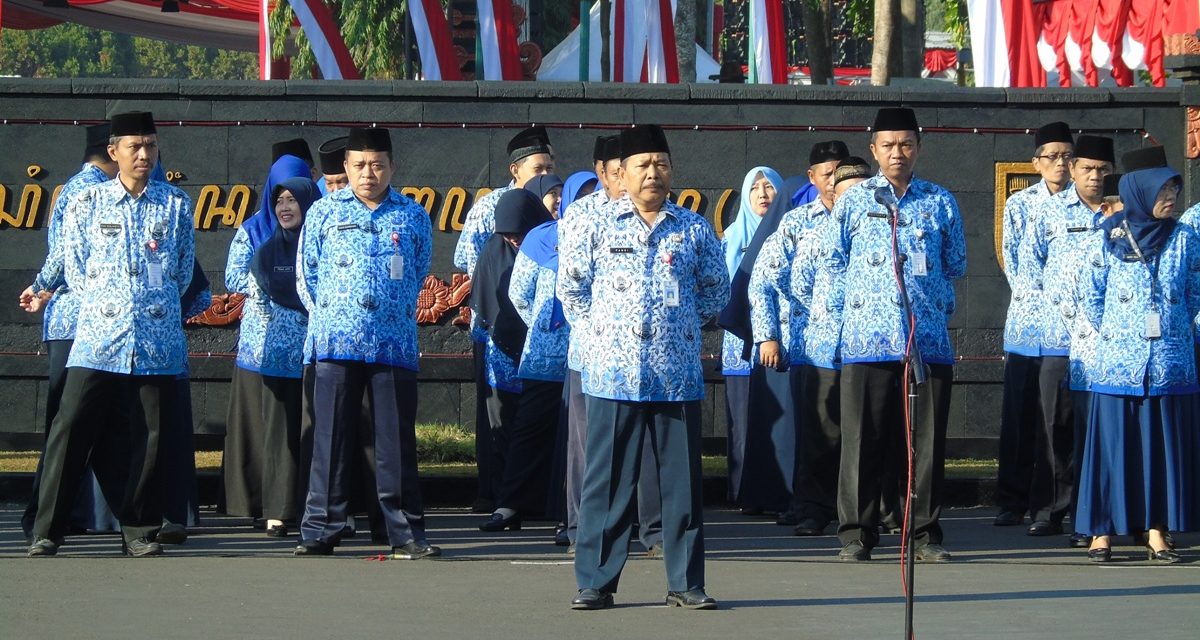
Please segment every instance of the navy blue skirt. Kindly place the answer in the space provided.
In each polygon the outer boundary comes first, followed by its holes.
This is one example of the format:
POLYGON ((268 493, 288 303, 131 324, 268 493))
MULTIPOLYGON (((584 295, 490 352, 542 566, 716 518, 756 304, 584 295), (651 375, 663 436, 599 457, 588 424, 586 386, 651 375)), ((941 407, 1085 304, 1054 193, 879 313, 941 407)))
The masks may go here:
POLYGON ((795 367, 782 372, 755 365, 750 378, 743 468, 739 498, 742 507, 778 512, 786 511, 790 507, 797 454, 797 430, 799 415, 795 404, 801 393, 801 368, 795 367))
POLYGON ((1194 394, 1147 397, 1122 396, 1094 393, 1088 421, 1085 447, 1083 452, 1075 530, 1086 535, 1121 535, 1161 526, 1173 531, 1194 531, 1200 503, 1200 397, 1194 394))

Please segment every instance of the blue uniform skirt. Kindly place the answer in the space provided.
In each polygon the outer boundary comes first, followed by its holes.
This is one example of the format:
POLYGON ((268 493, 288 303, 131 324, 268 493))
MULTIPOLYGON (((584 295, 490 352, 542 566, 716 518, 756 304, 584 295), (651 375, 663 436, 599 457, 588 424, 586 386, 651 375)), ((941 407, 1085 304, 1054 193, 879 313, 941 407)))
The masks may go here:
POLYGON ((742 507, 779 512, 785 511, 790 507, 797 454, 797 429, 799 414, 795 403, 801 392, 801 368, 795 367, 782 372, 755 365, 750 378, 743 468, 739 498, 742 507))
POLYGON ((1200 399, 1196 394, 1138 397, 1094 393, 1090 411, 1081 471, 1075 531, 1090 535, 1122 535, 1162 526, 1174 532, 1194 530, 1200 507, 1200 399))

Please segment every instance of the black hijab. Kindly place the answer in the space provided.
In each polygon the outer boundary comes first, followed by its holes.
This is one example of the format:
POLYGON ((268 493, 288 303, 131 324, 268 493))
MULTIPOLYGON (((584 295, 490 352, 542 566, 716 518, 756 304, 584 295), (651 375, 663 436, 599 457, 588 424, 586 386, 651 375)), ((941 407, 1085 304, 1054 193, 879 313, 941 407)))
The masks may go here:
POLYGON ((802 175, 785 180, 782 192, 774 199, 761 221, 745 251, 737 270, 731 279, 731 288, 729 301, 718 318, 718 325, 743 341, 742 360, 750 361, 754 344, 750 316, 751 312, 748 291, 748 287, 753 268, 762 246, 768 237, 778 229, 784 215, 796 206, 786 194, 795 193, 800 187, 796 187, 802 175))
POLYGON ((509 299, 509 282, 518 251, 501 234, 517 234, 523 236, 535 227, 551 219, 541 199, 531 191, 524 189, 512 189, 499 197, 494 211, 495 231, 482 248, 472 278, 471 308, 483 327, 488 331, 497 347, 514 362, 518 361, 524 346, 527 328, 509 299))
MULTIPOLYGON (((258 286, 270 301, 292 310, 305 311, 297 292, 295 267, 297 259, 300 230, 287 230, 275 223, 272 235, 256 249, 250 264, 250 270, 258 286)), ((284 180, 277 184, 269 195, 269 212, 271 217, 276 217, 275 204, 281 192, 289 191, 299 204, 302 221, 312 204, 321 197, 318 188, 310 178, 295 177, 284 180)))

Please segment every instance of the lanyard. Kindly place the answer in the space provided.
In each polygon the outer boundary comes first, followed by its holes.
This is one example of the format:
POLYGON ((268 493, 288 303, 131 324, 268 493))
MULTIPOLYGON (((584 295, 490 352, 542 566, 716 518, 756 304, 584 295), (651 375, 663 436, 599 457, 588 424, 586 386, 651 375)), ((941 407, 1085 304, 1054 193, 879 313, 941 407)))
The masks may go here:
POLYGON ((1150 276, 1150 305, 1152 313, 1157 313, 1155 292, 1157 284, 1157 276, 1159 264, 1158 256, 1156 255, 1153 262, 1153 267, 1148 263, 1140 246, 1131 231, 1128 224, 1128 219, 1122 221, 1122 225, 1126 233, 1127 238, 1141 264, 1146 267, 1147 271, 1150 276))

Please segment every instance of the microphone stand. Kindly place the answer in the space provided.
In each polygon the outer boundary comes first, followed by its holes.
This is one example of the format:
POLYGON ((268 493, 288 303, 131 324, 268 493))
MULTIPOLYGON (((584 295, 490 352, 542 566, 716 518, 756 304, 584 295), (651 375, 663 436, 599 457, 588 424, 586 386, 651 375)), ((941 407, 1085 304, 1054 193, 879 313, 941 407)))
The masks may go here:
POLYGON ((915 496, 913 474, 915 466, 914 427, 918 417, 918 389, 928 383, 929 375, 921 353, 916 331, 916 317, 913 311, 904 276, 904 265, 908 259, 908 255, 900 253, 898 245, 898 203, 887 186, 876 190, 876 200, 888 208, 892 234, 892 252, 894 271, 904 314, 903 328, 908 327, 905 333, 906 351, 904 356, 908 409, 905 427, 908 469, 906 495, 904 536, 901 547, 905 552, 905 640, 912 640, 915 579, 915 567, 914 548, 915 535, 911 511, 915 496), (908 339, 910 333, 913 339, 908 339))

